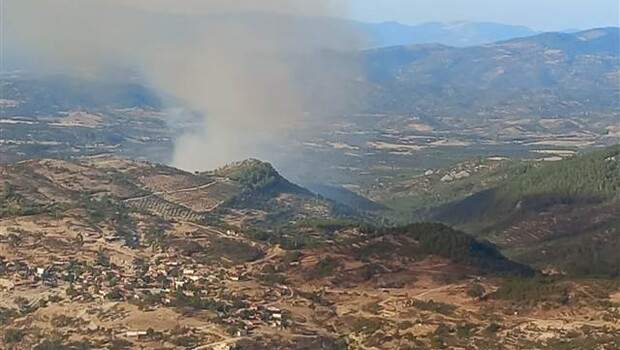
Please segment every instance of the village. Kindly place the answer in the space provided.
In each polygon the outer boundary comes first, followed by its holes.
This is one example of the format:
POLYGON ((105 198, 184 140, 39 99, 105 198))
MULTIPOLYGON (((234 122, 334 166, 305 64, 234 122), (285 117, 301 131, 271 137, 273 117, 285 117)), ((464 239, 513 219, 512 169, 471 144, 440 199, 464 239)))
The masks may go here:
MULTIPOLYGON (((105 253, 100 252, 94 265, 74 260, 59 261, 47 266, 31 266, 25 259, 9 260, 0 257, 0 293, 25 293, 29 290, 37 291, 40 297, 34 300, 17 300, 18 307, 23 309, 28 308, 32 311, 50 301, 64 300, 81 303, 102 302, 126 302, 138 306, 141 310, 150 311, 163 307, 190 308, 197 310, 209 310, 216 314, 215 320, 221 325, 227 328, 231 336, 240 337, 252 335, 252 331, 260 327, 270 327, 277 331, 292 326, 293 322, 289 312, 271 305, 292 292, 287 286, 277 285, 264 289, 265 295, 258 297, 252 297, 231 292, 230 283, 242 284, 249 281, 248 277, 243 273, 243 266, 229 269, 186 262, 181 258, 170 255, 160 256, 152 262, 136 261, 129 271, 111 263, 105 253)), ((115 330, 128 337, 140 337, 148 335, 148 329, 115 330)))

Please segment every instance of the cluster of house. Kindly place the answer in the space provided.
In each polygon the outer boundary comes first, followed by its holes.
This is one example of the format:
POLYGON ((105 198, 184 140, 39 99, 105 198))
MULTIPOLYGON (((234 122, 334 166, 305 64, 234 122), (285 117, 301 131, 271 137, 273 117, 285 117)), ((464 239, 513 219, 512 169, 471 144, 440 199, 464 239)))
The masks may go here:
POLYGON ((290 319, 286 313, 279 308, 271 306, 259 305, 253 303, 247 307, 239 309, 232 313, 222 320, 222 323, 235 327, 235 331, 233 335, 238 337, 250 335, 252 331, 260 326, 267 325, 274 328, 282 329, 290 325, 290 319))
MULTIPOLYGON (((103 300, 107 299, 118 300, 148 300, 150 304, 146 307, 157 307, 157 305, 173 305, 177 295, 208 297, 226 304, 233 304, 226 300, 230 293, 226 286, 227 282, 244 281, 247 277, 242 269, 228 269, 180 262, 171 256, 163 259, 158 259, 156 263, 134 267, 125 271, 120 267, 112 264, 108 266, 84 264, 73 261, 56 262, 48 266, 31 266, 24 260, 5 261, 0 256, 0 282, 5 281, 12 283, 0 283, 0 288, 33 287, 46 286, 52 288, 60 285, 67 286, 66 293, 71 300, 80 301, 103 300), (157 298, 148 298, 156 294, 157 298)), ((221 323, 234 327, 238 336, 247 335, 255 328, 266 325, 276 328, 282 328, 289 325, 287 314, 278 308, 268 305, 290 292, 281 287, 274 287, 267 290, 268 297, 250 301, 244 307, 235 309, 228 313, 220 315, 221 323)))
POLYGON ((0 258, 0 279, 4 280, 0 284, 0 288, 5 289, 12 289, 16 287, 24 287, 41 284, 50 287, 54 287, 58 285, 58 276, 55 272, 62 268, 63 263, 58 262, 48 266, 42 267, 32 266, 24 259, 17 259, 8 261, 1 257, 0 258))

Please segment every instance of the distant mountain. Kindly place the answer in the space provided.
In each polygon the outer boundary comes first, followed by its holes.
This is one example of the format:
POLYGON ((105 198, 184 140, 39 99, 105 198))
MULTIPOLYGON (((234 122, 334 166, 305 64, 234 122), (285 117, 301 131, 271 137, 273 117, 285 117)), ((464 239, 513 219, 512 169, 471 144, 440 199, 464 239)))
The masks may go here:
MULTIPOLYGON (((404 24, 392 21, 376 23, 366 22, 330 17, 303 17, 277 14, 255 13, 216 15, 207 17, 210 22, 216 21, 241 22, 251 26, 270 25, 277 22, 286 23, 286 27, 302 30, 306 33, 301 35, 307 40, 319 40, 326 43, 326 38, 312 35, 307 35, 309 31, 317 33, 344 33, 357 34, 361 44, 368 48, 433 43, 459 47, 479 45, 521 37, 531 36, 540 33, 527 27, 497 23, 475 22, 456 22, 446 23, 434 22, 412 25, 404 24)), ((317 46, 316 43, 309 46, 317 46)))
POLYGON ((368 75, 367 98, 369 110, 379 112, 412 113, 458 117, 479 115, 496 117, 503 115, 560 115, 620 111, 620 28, 601 28, 575 33, 548 33, 475 47, 457 48, 437 44, 391 47, 364 51, 362 59, 368 75))
POLYGON ((358 23, 358 27, 366 34, 372 46, 379 47, 434 43, 450 46, 461 47, 480 45, 520 37, 532 36, 539 33, 527 27, 494 23, 461 22, 445 23, 434 22, 415 25, 407 25, 396 22, 384 22, 382 23, 358 23))
MULTIPOLYGON (((320 43, 326 43, 323 32, 341 33, 345 32, 361 33, 360 45, 374 48, 356 52, 321 51, 299 61, 296 74, 313 97, 305 109, 319 113, 331 113, 326 106, 345 105, 350 108, 344 112, 413 113, 422 116, 443 116, 560 115, 620 111, 620 37, 618 28, 603 28, 571 33, 537 33, 527 28, 490 23, 475 23, 461 22, 449 24, 433 23, 411 26, 390 22, 372 24, 333 18, 294 17, 269 14, 236 14, 204 17, 196 16, 173 16, 175 27, 187 23, 186 30, 181 30, 180 39, 189 41, 194 31, 207 31, 218 22, 241 22, 254 26, 282 23, 296 31, 289 37, 307 37, 308 42, 299 47, 321 47, 320 43), (314 69, 333 68, 333 75, 337 75, 343 66, 354 65, 361 59, 363 71, 353 79, 348 73, 336 78, 351 82, 342 90, 358 92, 342 97, 326 87, 331 81, 315 77, 314 69), (321 28, 315 34, 304 35, 309 28, 321 28), (351 103, 342 103, 342 98, 351 98, 351 103), (312 66, 317 61, 324 62, 319 66, 312 66), (323 64, 331 58, 334 64, 323 64), (335 104, 330 98, 339 99, 335 104)), ((9 79, 4 98, 21 102, 9 112, 19 114, 52 113, 78 107, 83 108, 106 106, 123 108, 137 106, 161 106, 162 102, 154 92, 134 81, 96 82, 81 81, 56 77, 41 79, 9 79)))
POLYGON ((148 108, 162 108, 163 103, 158 94, 137 81, 133 81, 120 73, 110 73, 107 77, 87 78, 79 78, 61 74, 49 75, 38 75, 21 72, 0 74, 0 80, 3 84, 2 99, 14 101, 14 105, 0 105, 0 109, 7 114, 18 115, 38 116, 52 115, 74 109, 85 109, 96 110, 139 107, 148 108))

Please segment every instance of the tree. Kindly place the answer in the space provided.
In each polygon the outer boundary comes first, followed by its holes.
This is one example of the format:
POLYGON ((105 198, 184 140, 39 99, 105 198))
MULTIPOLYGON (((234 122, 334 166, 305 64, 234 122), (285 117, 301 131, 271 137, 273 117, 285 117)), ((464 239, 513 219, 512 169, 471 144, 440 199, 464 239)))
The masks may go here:
POLYGON ((83 246, 84 242, 84 238, 82 234, 81 233, 77 233, 79 234, 76 237, 76 243, 81 247, 83 246))
POLYGON ((97 253, 96 264, 105 267, 110 267, 111 264, 109 255, 101 248, 100 248, 97 253))

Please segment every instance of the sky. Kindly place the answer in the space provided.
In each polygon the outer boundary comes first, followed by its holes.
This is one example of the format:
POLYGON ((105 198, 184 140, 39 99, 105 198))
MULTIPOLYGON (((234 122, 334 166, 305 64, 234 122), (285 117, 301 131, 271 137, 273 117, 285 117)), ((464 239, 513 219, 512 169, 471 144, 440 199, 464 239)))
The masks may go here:
POLYGON ((460 21, 483 21, 523 25, 539 30, 585 29, 594 27, 611 26, 618 26, 620 21, 620 1, 616 0, 350 0, 350 16, 357 20, 377 22, 384 21, 396 21, 408 24, 414 24, 435 21, 443 22, 460 21))

